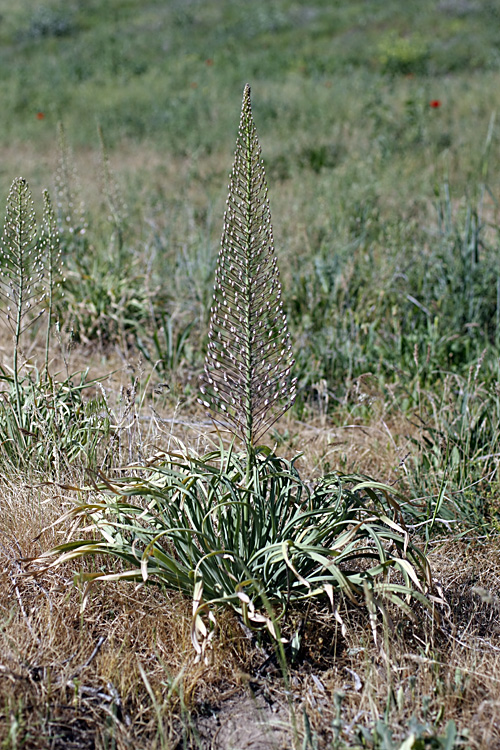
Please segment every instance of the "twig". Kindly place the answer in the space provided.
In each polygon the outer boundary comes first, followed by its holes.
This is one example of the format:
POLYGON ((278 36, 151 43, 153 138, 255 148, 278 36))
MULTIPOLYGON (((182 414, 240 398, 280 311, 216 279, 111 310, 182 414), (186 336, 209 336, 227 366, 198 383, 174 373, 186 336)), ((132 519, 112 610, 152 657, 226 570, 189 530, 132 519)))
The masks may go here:
MULTIPOLYGON (((100 636, 94 649, 89 657, 86 662, 77 669, 71 676, 67 684, 80 674, 86 667, 90 665, 90 664, 97 655, 100 649, 104 643, 107 639, 107 636, 100 636)), ((74 685, 71 686, 74 687, 74 685)))

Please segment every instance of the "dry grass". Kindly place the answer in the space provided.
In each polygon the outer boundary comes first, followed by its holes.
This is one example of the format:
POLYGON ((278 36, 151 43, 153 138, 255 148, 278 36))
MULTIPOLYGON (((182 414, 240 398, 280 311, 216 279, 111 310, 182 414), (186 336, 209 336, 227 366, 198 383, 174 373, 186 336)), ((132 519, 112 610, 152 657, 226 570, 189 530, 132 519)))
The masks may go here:
MULTIPOLYGON (((158 589, 110 586, 97 588, 84 613, 80 613, 81 596, 78 587, 71 584, 74 571, 67 568, 37 580, 23 577, 19 558, 34 554, 54 542, 53 531, 43 532, 39 539, 32 541, 42 520, 49 521, 66 505, 65 498, 52 488, 18 490, 14 501, 11 488, 4 488, 2 495, 2 542, 0 548, 2 562, 1 595, 0 676, 5 704, 0 720, 0 736, 13 746, 18 742, 31 747, 93 747, 115 735, 119 747, 149 746, 157 731, 157 717, 139 670, 142 665, 150 686, 162 706, 163 731, 170 741, 179 735, 179 724, 182 711, 192 709, 207 690, 202 669, 193 663, 190 635, 190 603, 181 597, 158 589), (32 512, 36 501, 45 507, 44 514, 32 512)), ((235 644, 226 649, 224 656, 211 670, 207 683, 213 689, 228 683, 242 663, 243 652, 235 644)))

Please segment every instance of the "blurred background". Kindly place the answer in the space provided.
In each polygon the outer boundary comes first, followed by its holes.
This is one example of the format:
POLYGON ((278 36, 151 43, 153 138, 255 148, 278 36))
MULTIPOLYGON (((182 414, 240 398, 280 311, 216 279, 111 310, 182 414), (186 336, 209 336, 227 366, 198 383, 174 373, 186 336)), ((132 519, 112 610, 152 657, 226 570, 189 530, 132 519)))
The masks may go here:
POLYGON ((28 157, 46 155, 56 142, 56 124, 62 120, 74 149, 94 148, 97 122, 101 125, 110 148, 142 149, 195 159, 231 150, 242 87, 248 81, 253 86, 255 115, 273 179, 288 178, 302 170, 338 170, 348 160, 357 162, 360 169, 384 166, 383 175, 394 168, 394 161, 445 170, 453 169, 465 178, 484 142, 491 113, 498 107, 497 77, 500 64, 500 4, 494 0, 371 0, 299 2, 292 0, 255 0, 251 3, 234 0, 107 0, 47 0, 44 4, 27 0, 0 0, 2 180, 6 186, 16 172, 33 169, 28 157))

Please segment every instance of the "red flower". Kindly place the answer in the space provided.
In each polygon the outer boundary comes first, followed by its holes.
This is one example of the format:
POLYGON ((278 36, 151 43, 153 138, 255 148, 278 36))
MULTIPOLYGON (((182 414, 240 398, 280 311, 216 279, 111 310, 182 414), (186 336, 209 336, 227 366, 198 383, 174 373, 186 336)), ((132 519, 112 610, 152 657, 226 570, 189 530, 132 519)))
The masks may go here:
POLYGON ((38 113, 37 111, 36 118, 39 120, 41 120, 45 118, 45 114, 43 112, 39 111, 38 113))
POLYGON ((441 105, 441 101, 436 99, 437 100, 431 100, 429 104, 430 107, 433 108, 439 108, 441 105))
POLYGON ((206 59, 205 64, 208 66, 212 66, 214 63, 213 59, 209 58, 210 59, 206 59))

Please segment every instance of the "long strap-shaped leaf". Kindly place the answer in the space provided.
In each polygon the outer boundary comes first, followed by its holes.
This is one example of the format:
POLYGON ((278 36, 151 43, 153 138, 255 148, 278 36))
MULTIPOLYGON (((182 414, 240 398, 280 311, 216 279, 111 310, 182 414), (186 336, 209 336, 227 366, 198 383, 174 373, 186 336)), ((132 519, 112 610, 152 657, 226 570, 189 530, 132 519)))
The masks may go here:
POLYGON ((286 318, 281 297, 281 287, 274 246, 267 187, 261 152, 251 110, 250 87, 245 85, 240 123, 230 183, 221 244, 216 273, 213 304, 211 312, 208 350, 205 365, 204 404, 211 409, 216 420, 229 426, 232 432, 242 438, 247 449, 251 450, 266 431, 294 402, 296 382, 289 377, 293 361, 286 318))

